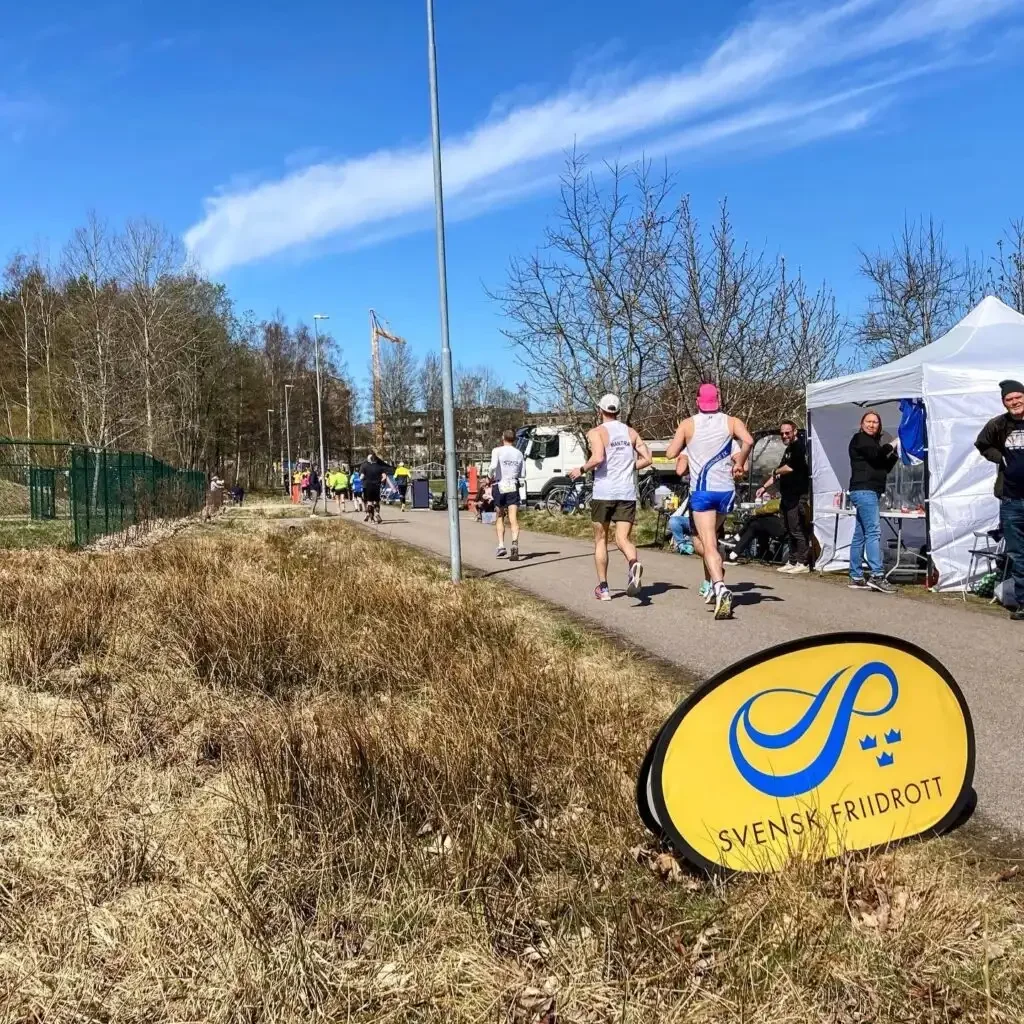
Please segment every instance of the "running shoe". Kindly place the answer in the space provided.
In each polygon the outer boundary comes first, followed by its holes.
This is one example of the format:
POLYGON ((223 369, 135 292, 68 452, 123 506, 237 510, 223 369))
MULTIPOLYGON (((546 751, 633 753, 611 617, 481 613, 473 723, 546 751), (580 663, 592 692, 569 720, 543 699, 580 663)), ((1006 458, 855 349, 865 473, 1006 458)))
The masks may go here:
POLYGON ((594 591, 594 596, 596 600, 603 601, 611 601, 611 595, 607 582, 597 586, 594 591))
POLYGON ((499 546, 496 550, 496 558, 503 558, 507 556, 507 549, 503 546, 499 546))
POLYGON ((714 589, 710 581, 705 578, 700 587, 698 593, 699 597, 706 603, 710 603, 714 596, 714 589))
POLYGON ((641 589, 643 569, 642 564, 636 561, 629 567, 627 575, 626 594, 629 596, 634 597, 638 595, 641 589))
POLYGON ((801 563, 796 565, 788 571, 789 575, 809 574, 811 571, 809 566, 801 563))
POLYGON ((519 560, 519 552, 518 541, 513 541, 511 545, 510 553, 509 555, 510 561, 515 562, 519 560))
POLYGON ((862 578, 858 579, 852 579, 848 585, 848 589, 864 591, 870 589, 866 581, 862 578))
POLYGON ((796 570, 799 566, 795 563, 787 563, 775 569, 779 573, 790 573, 796 570))
POLYGON ((886 578, 879 576, 873 576, 866 581, 866 585, 870 589, 883 594, 892 594, 896 593, 896 589, 886 578))
POLYGON ((728 619, 732 618, 732 594, 725 586, 718 588, 715 594, 715 602, 714 619, 719 620, 728 619))

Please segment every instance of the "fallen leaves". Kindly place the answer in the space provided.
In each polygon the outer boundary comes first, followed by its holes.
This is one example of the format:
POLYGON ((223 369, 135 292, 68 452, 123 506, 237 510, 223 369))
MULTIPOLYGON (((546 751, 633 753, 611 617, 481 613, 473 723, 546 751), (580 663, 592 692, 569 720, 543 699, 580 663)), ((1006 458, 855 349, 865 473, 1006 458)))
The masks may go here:
POLYGON ((549 976, 543 982, 541 986, 530 985, 523 988, 516 996, 513 1010, 514 1020, 542 1024, 555 1024, 555 1006, 558 989, 557 977, 549 976))
POLYGON ((658 852, 649 848, 638 846, 630 849, 630 856, 638 863, 646 867, 663 881, 669 884, 681 885, 688 891, 696 891, 703 887, 700 879, 685 871, 677 859, 670 852, 658 852))

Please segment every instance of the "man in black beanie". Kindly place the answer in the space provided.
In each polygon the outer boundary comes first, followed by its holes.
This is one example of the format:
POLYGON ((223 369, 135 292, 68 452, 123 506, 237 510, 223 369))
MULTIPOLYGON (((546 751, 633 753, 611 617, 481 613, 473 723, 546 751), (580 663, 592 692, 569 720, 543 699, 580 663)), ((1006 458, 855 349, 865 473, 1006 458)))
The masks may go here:
POLYGON ((1006 413, 989 421, 978 435, 975 445, 982 456, 998 466, 995 485, 995 496, 1000 499, 1000 522, 1014 586, 1017 607, 1010 615, 1015 621, 1024 621, 1024 384, 1017 380, 1008 379, 1000 382, 1001 394, 1006 413))

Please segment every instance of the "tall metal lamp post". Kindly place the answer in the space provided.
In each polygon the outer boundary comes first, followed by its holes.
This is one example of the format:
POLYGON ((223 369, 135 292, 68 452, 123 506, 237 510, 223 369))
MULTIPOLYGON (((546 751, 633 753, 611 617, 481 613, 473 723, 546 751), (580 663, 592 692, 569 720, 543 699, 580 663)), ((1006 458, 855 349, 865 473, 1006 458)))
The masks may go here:
POLYGON ((292 453, 290 439, 289 392, 289 390, 293 388, 295 384, 285 383, 284 388, 285 416, 287 455, 287 474, 285 478, 286 491, 290 494, 291 490, 292 458, 292 453))
POLYGON ((451 574, 453 582, 461 581, 462 575, 461 542, 459 516, 458 474, 454 419, 452 358, 450 349, 447 286, 439 109, 436 60, 433 0, 426 0, 427 14, 429 89, 430 95, 437 251, 441 326, 443 419, 445 447, 446 485, 449 519, 451 574))
MULTIPOLYGON (((321 490, 324 495, 324 511, 327 512, 326 487, 324 480, 324 475, 326 471, 324 456, 324 443, 322 411, 321 363, 318 327, 318 321, 329 319, 329 315, 319 314, 314 314, 315 357, 319 440, 319 455, 320 459, 319 472, 321 480, 321 490)), ((315 514, 315 503, 313 510, 315 514)))

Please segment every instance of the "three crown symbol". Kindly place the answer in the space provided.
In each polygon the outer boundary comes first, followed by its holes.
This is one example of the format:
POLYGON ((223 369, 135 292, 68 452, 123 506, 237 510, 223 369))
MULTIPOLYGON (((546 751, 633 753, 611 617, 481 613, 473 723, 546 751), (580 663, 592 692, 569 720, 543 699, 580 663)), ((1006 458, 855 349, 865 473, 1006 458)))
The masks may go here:
POLYGON ((859 741, 862 750, 869 750, 877 748, 877 737, 868 735, 859 741))
POLYGON ((888 752, 884 752, 877 756, 876 759, 878 766, 881 767, 892 765, 894 762, 894 758, 892 754, 888 752))
POLYGON ((901 739, 901 732, 895 729, 891 729, 885 733, 885 741, 890 744, 900 743, 901 739))

